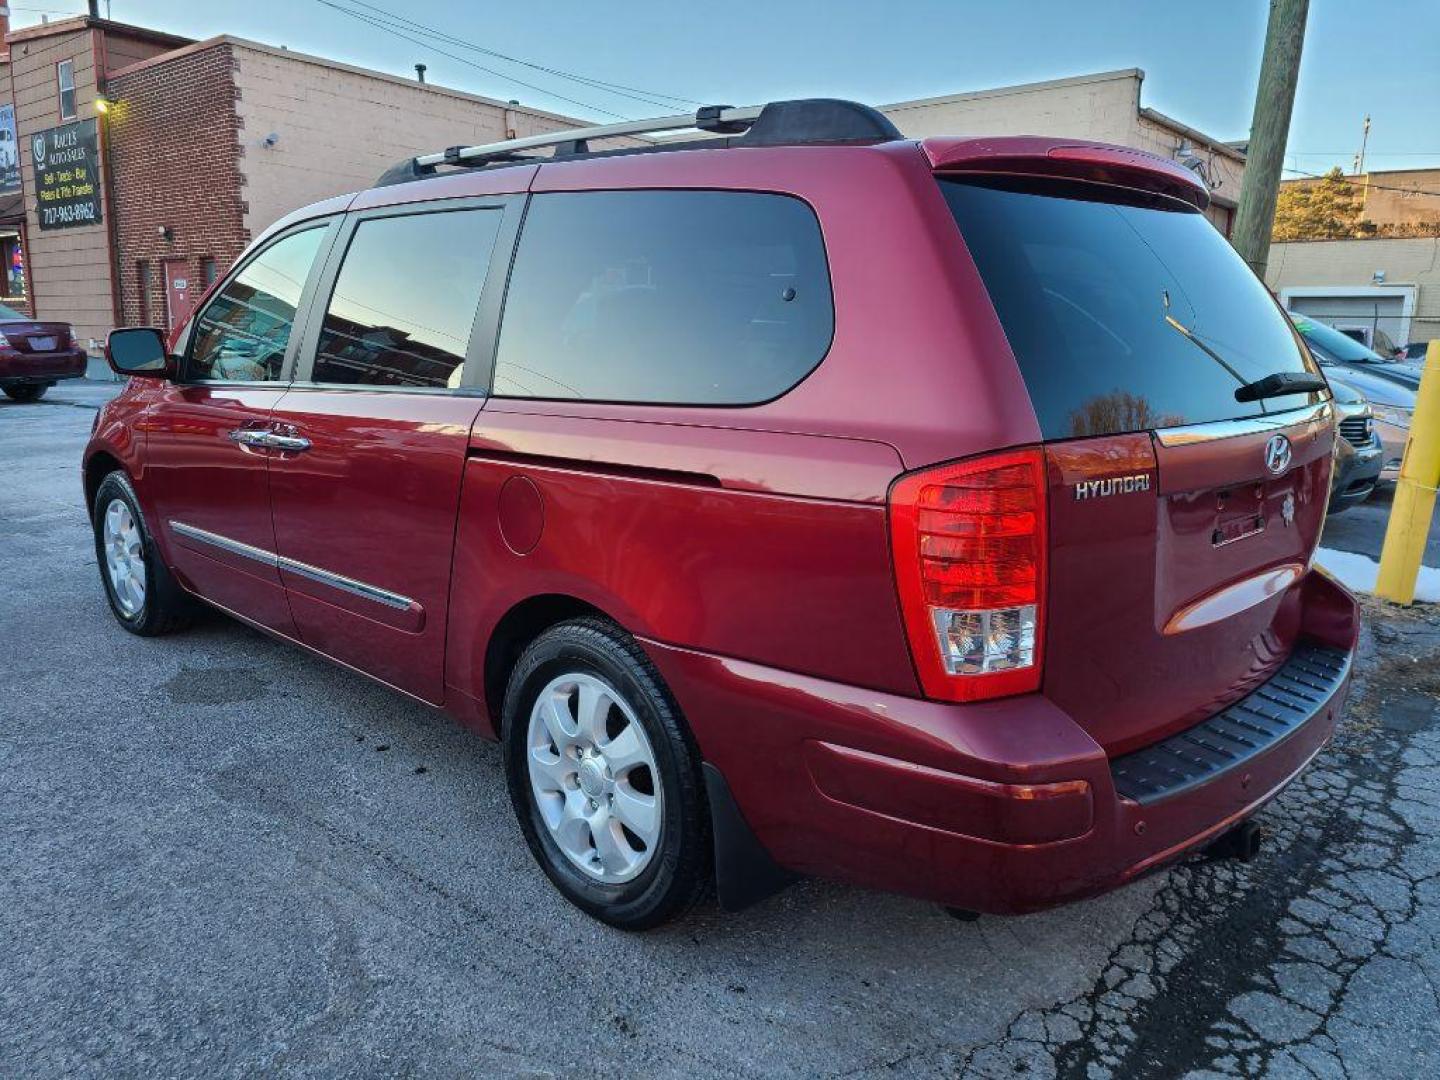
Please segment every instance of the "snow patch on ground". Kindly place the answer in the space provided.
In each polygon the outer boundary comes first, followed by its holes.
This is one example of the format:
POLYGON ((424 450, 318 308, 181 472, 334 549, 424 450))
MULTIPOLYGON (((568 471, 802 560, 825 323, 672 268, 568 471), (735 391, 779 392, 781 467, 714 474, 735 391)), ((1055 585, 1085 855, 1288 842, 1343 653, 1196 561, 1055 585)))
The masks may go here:
MULTIPOLYGON (((1364 555, 1321 547, 1316 552, 1314 561, 1353 591, 1371 594, 1375 592, 1378 573, 1378 562, 1364 555)), ((1422 565, 1417 581, 1415 600, 1425 602, 1440 602, 1440 569, 1422 565)))

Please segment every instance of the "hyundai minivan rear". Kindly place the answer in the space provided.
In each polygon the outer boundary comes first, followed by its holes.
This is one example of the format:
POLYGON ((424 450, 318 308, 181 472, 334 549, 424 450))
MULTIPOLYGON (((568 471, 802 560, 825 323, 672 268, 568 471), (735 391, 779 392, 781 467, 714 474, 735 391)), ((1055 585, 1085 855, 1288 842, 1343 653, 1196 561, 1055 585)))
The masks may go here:
POLYGON ((699 110, 693 124, 723 138, 590 153, 587 139, 687 126, 687 116, 436 152, 399 163, 375 189, 301 210, 260 238, 167 346, 155 330, 116 331, 108 355, 132 383, 98 418, 84 473, 102 579, 117 620, 138 635, 182 626, 192 596, 383 681, 502 741, 509 792, 529 849, 563 895, 594 916, 631 930, 659 924, 695 902, 713 872, 723 906, 742 908, 802 872, 905 893, 969 910, 1026 911, 1114 886, 1226 834, 1284 787, 1328 740, 1346 691, 1357 630, 1354 599, 1311 565, 1328 494, 1335 423, 1327 386, 1271 297, 1203 216, 1207 193, 1188 170, 1137 151, 1050 138, 905 141, 883 115, 852 102, 807 101, 699 110))
POLYGON ((743 792, 759 837, 784 865, 900 889, 965 908, 1007 912, 1042 907, 1128 880, 1232 831, 1299 773, 1329 738, 1346 691, 1356 633, 1354 600, 1311 564, 1326 509, 1336 428, 1325 381, 1271 296, 1202 213, 1207 195, 1184 169, 1137 151, 1040 139, 928 140, 920 147, 947 222, 926 224, 964 263, 949 286, 952 305, 968 315, 978 296, 999 321, 1007 349, 966 347, 925 360, 965 371, 976 393, 951 399, 956 446, 973 433, 977 404, 1016 368, 1035 419, 1033 441, 947 457, 940 429, 906 447, 911 470, 893 481, 886 500, 896 591, 922 701, 815 685, 802 679, 674 665, 666 671, 701 700, 713 693, 756 703, 754 726, 795 730, 803 745, 805 788, 787 791, 776 766, 768 790, 743 792))

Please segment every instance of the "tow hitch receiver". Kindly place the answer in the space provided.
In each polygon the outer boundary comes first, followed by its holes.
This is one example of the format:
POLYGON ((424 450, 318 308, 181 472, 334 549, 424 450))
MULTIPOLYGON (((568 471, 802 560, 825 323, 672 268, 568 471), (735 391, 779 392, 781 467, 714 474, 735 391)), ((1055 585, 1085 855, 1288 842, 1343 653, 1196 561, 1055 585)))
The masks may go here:
POLYGON ((1244 862, 1251 862, 1260 852, 1262 837, 1262 827, 1251 819, 1238 824, 1223 834, 1209 845, 1205 850, 1207 857, 1217 859, 1237 859, 1244 862))

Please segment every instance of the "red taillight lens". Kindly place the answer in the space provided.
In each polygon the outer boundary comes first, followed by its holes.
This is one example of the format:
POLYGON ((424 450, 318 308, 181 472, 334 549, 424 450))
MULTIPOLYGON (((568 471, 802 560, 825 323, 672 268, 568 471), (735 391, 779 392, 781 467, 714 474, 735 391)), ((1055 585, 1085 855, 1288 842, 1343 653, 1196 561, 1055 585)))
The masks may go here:
POLYGON ((1040 449, 1024 449, 948 464, 903 477, 892 486, 889 509, 893 556, 900 600, 915 663, 925 695, 948 700, 969 701, 1033 691, 1039 688, 1045 582, 1046 533, 1044 459, 1040 449))

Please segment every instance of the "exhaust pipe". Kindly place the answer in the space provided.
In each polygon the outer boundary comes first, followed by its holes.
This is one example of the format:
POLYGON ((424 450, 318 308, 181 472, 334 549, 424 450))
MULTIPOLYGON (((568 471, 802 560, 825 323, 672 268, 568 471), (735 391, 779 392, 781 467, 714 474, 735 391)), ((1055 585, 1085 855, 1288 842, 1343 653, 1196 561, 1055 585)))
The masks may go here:
POLYGON ((1262 842, 1262 827, 1252 820, 1246 820, 1233 827, 1210 844, 1205 850, 1207 857, 1215 859, 1237 859, 1243 862, 1251 862, 1259 853, 1262 842))

